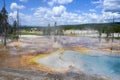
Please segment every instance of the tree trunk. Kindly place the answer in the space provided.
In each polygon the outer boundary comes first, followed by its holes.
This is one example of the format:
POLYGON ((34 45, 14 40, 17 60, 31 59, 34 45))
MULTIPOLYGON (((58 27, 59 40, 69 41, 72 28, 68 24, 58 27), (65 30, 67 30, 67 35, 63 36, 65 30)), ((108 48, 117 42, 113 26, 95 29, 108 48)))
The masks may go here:
POLYGON ((101 42, 101 38, 102 34, 103 33, 99 32, 99 42, 101 42))
POLYGON ((112 43, 114 40, 114 31, 112 34, 112 43))
POLYGON ((7 33, 6 35, 7 32, 5 27, 4 36, 4 45, 6 48, 6 39, 7 33))
POLYGON ((118 33, 118 39, 120 37, 120 33, 118 33))

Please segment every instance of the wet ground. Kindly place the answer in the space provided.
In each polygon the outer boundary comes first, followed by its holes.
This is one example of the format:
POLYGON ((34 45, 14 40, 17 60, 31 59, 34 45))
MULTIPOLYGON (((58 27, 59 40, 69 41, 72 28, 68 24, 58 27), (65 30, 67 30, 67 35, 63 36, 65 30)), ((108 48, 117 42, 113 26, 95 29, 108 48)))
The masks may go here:
POLYGON ((0 68, 0 80, 112 80, 103 76, 94 75, 90 75, 80 72, 75 72, 71 71, 63 73, 49 73, 40 71, 36 71, 24 70, 18 70, 8 69, 0 68))
MULTIPOLYGON (((8 49, 4 49, 3 46, 0 46, 0 68, 4 68, 6 69, 11 68, 9 69, 24 70, 22 71, 27 70, 38 71, 38 70, 42 71, 41 70, 46 72, 46 71, 50 72, 54 70, 51 70, 47 67, 42 66, 42 67, 37 64, 33 61, 35 57, 40 56, 44 57, 48 56, 48 53, 51 53, 57 50, 61 49, 68 50, 72 50, 76 51, 81 52, 84 54, 90 54, 88 53, 98 51, 102 51, 106 52, 101 54, 116 56, 119 56, 120 52, 120 44, 118 40, 114 40, 114 41, 111 45, 111 41, 109 42, 103 39, 100 42, 98 38, 79 37, 72 37, 60 36, 54 39, 54 37, 40 36, 21 36, 19 40, 19 41, 12 42, 8 43, 7 48, 8 49), (111 49, 112 46, 112 51, 111 49), (110 53, 107 53, 108 52, 110 53)), ((93 55, 101 55, 99 54, 93 53, 93 55)), ((73 77, 71 77, 69 78, 64 80, 71 80, 69 79, 73 77)), ((79 80, 87 80, 87 79, 83 79, 82 78, 79 80)), ((48 79, 39 79, 42 80, 50 80, 48 79)), ((88 80, 95 80, 91 78, 92 79, 88 79, 88 80)), ((103 79, 99 79, 95 78, 98 80, 102 80, 103 79)), ((74 80, 78 80, 76 79, 71 79, 74 80)), ((63 79, 59 79, 57 80, 61 80, 63 79)), ((55 79, 50 79, 53 80, 55 79)), ((34 80, 33 78, 32 80, 34 80)), ((14 74, 14 71, 13 72, 14 74)), ((74 75, 73 76, 74 78, 74 75)))

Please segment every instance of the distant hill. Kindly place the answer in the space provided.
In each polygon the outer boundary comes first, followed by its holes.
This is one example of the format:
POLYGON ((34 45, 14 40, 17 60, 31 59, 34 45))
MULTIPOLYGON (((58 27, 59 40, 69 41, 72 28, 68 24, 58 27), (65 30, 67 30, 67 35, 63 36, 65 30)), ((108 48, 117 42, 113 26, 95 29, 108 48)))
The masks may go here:
POLYGON ((65 30, 72 29, 87 29, 91 28, 92 29, 96 29, 106 27, 120 27, 120 22, 116 22, 112 23, 96 23, 86 24, 72 25, 63 25, 59 26, 61 27, 65 30))
MULTIPOLYGON (((68 30, 74 29, 75 30, 89 29, 93 29, 103 32, 109 31, 110 32, 112 31, 116 32, 120 32, 120 22, 115 22, 113 23, 96 23, 84 24, 70 25, 61 25, 57 26, 57 29, 68 30)), ((21 26, 21 29, 27 29, 28 30, 32 28, 37 28, 37 30, 46 30, 49 28, 46 26, 47 27, 43 26, 45 27, 41 26, 21 26)), ((49 27, 53 30, 54 30, 54 27, 49 27)))

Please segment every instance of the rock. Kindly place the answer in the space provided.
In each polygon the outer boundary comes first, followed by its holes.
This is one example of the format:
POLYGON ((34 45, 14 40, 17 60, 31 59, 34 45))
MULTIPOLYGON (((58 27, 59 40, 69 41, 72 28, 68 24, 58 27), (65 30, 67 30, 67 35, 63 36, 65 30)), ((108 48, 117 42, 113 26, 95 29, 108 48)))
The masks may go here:
POLYGON ((47 75, 45 71, 44 74, 42 71, 42 73, 35 71, 30 71, 16 70, 9 70, 5 69, 3 74, 3 68, 1 72, 0 70, 0 77, 1 75, 0 80, 112 80, 110 79, 109 78, 97 75, 89 75, 85 73, 78 71, 79 72, 74 71, 76 72, 72 71, 71 71, 60 73, 56 73, 58 72, 54 73, 47 73, 47 75))
POLYGON ((0 80, 8 80, 4 77, 0 77, 0 80))

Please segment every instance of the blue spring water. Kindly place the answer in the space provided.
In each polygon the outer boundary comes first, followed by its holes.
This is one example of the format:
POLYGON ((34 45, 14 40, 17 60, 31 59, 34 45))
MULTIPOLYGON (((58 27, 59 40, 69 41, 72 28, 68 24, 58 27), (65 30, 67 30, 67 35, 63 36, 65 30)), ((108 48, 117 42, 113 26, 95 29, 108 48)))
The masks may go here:
POLYGON ((63 55, 61 56, 64 60, 69 62, 69 61, 75 64, 75 65, 78 69, 82 69, 83 71, 88 72, 92 74, 96 74, 105 76, 113 78, 113 80, 120 80, 120 57, 106 56, 105 55, 99 56, 94 56, 82 54, 78 53, 80 52, 70 51, 65 51, 63 55))
POLYGON ((70 51, 66 51, 62 54, 54 54, 50 56, 45 58, 39 59, 36 61, 42 64, 51 68, 57 69, 61 69, 71 66, 69 65, 74 65, 74 67, 78 70, 83 71, 90 74, 95 74, 109 77, 113 79, 114 80, 120 80, 120 57, 107 56, 105 55, 95 56, 84 54, 79 53, 81 52, 70 51), (55 64, 50 64, 53 63, 55 64))

